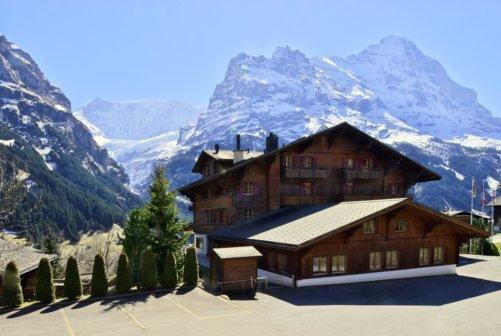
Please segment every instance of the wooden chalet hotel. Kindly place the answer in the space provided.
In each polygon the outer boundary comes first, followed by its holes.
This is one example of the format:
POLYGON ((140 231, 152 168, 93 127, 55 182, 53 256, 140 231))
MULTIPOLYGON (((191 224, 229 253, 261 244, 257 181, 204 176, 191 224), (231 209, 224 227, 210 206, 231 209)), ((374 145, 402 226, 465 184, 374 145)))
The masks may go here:
POLYGON ((291 286, 303 286, 454 273, 459 255, 459 246, 472 237, 487 237, 488 233, 418 203, 405 195, 415 183, 440 180, 440 176, 346 122, 301 139, 278 148, 278 138, 272 133, 266 138, 266 150, 262 152, 241 150, 238 134, 235 150, 221 150, 217 144, 214 149, 202 151, 192 171, 203 175, 202 179, 178 189, 193 202, 193 229, 196 234, 196 245, 200 252, 209 255, 230 255, 238 262, 233 262, 225 277, 220 277, 221 267, 211 270, 213 279, 243 280, 245 264, 253 264, 258 259, 258 275, 291 286), (221 253, 223 247, 254 246, 250 253, 248 247, 230 249, 231 253, 221 253))

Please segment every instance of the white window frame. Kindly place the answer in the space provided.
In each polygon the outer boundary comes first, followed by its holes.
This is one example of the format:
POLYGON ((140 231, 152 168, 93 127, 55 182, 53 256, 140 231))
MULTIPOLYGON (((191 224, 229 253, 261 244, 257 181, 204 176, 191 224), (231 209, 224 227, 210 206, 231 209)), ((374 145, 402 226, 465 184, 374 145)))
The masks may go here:
POLYGON ((397 250, 389 250, 387 251, 386 252, 386 268, 389 269, 394 269, 398 268, 399 262, 399 254, 397 250), (390 267, 388 261, 393 261, 392 260, 394 256, 394 264, 392 263, 390 267))
POLYGON ((382 255, 381 251, 373 251, 369 253, 369 270, 372 271, 377 271, 382 269, 382 255), (378 264, 377 266, 375 262, 377 258, 379 260, 378 264), (378 258, 375 257, 378 256, 378 258), (374 264, 373 262, 374 260, 374 264))
POLYGON ((335 274, 346 273, 346 264, 347 257, 346 259, 346 254, 341 254, 337 255, 333 255, 331 259, 332 262, 331 267, 331 273, 335 274))
POLYGON ((426 266, 430 264, 430 248, 428 247, 423 247, 419 249, 419 258, 418 262, 419 266, 426 266))

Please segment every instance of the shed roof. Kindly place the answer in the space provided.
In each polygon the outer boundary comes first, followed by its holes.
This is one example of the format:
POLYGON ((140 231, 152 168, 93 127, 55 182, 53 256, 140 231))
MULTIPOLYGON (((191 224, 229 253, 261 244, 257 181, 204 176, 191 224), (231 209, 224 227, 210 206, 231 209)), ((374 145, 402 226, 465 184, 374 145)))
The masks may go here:
POLYGON ((45 257, 51 261, 58 257, 56 255, 46 254, 39 250, 31 246, 22 246, 4 239, 0 238, 0 273, 2 273, 7 265, 10 261, 15 261, 19 271, 20 275, 27 273, 37 268, 40 260, 45 257))
POLYGON ((271 215, 243 224, 231 226, 214 232, 210 237, 216 239, 242 241, 253 243, 276 245, 286 248, 295 249, 303 247, 334 233, 357 225, 377 216, 408 205, 420 210, 439 217, 443 220, 460 227, 471 235, 480 236, 488 236, 487 233, 447 215, 413 202, 406 198, 397 198, 395 199, 381 199, 375 200, 343 202, 332 205, 290 207, 271 215))
POLYGON ((241 246, 239 247, 235 247, 217 248, 213 249, 214 253, 221 259, 230 259, 241 258, 260 257, 263 255, 252 246, 241 246))

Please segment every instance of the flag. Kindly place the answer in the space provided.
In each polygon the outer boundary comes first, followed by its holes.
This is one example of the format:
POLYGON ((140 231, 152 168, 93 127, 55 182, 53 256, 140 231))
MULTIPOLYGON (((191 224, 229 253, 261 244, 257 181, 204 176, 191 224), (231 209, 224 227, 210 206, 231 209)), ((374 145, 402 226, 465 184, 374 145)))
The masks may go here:
POLYGON ((475 181, 475 179, 476 178, 472 177, 472 190, 471 188, 472 197, 475 198, 477 193, 477 189, 475 181))

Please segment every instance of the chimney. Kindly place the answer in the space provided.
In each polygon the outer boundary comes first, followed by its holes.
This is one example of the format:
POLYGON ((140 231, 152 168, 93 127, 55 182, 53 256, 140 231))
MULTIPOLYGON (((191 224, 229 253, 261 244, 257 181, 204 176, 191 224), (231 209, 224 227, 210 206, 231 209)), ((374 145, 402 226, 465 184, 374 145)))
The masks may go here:
POLYGON ((220 145, 219 144, 215 144, 214 149, 214 151, 215 149, 214 154, 218 154, 219 153, 220 145))
POLYGON ((233 152, 233 162, 234 164, 244 159, 244 153, 241 149, 241 136, 242 135, 238 134, 236 136, 236 148, 233 152))
POLYGON ((266 138, 266 145, 265 152, 268 153, 277 149, 278 149, 278 137, 272 132, 270 132, 268 136, 266 138))

